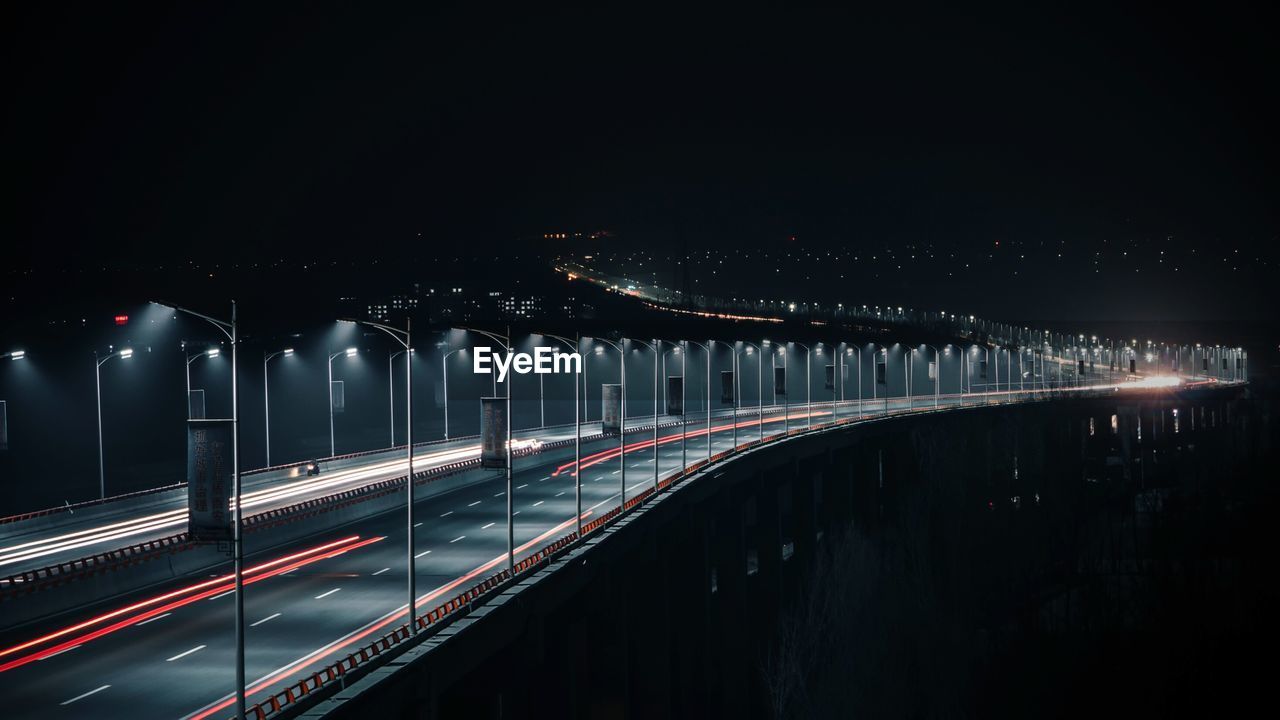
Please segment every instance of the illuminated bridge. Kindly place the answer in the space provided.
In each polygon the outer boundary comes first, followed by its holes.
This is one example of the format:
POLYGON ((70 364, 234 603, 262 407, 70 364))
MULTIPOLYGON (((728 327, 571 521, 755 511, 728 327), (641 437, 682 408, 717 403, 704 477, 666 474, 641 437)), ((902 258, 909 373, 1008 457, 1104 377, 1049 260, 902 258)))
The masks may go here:
MULTIPOLYGON (((356 716, 411 663, 470 644, 485 645, 484 617, 566 562, 586 565, 606 536, 629 533, 627 525, 663 499, 691 487, 710 493, 726 470, 778 462, 777 457, 863 426, 892 430, 903 416, 946 417, 1086 399, 1202 391, 1239 384, 1228 377, 1158 373, 1148 361, 1114 371, 1059 358, 1001 363, 999 353, 989 375, 972 348, 907 352, 918 366, 865 363, 859 353, 853 374, 843 365, 830 383, 806 377, 806 390, 769 398, 761 391, 773 378, 749 365, 762 350, 734 355, 739 402, 712 403, 705 383, 684 417, 630 407, 623 437, 601 432, 600 421, 516 432, 511 486, 503 472, 481 468, 477 437, 420 444, 415 451, 415 515, 411 560, 405 518, 405 448, 389 449, 247 472, 244 476, 246 672, 249 717, 356 716), (416 576, 418 633, 409 632, 406 573, 410 560, 416 576), (894 393, 893 380, 876 374, 904 373, 894 393)), ((185 487, 175 486, 0 520, 0 612, 6 620, 0 648, 0 688, 8 717, 227 717, 235 715, 233 587, 225 551, 186 539, 185 487)), ((424 692, 432 712, 449 715, 443 684, 424 692)), ((855 359, 852 347, 826 351, 855 359)), ((711 585, 735 582, 724 572, 711 585)), ((592 639, 580 638, 589 659, 592 639)))

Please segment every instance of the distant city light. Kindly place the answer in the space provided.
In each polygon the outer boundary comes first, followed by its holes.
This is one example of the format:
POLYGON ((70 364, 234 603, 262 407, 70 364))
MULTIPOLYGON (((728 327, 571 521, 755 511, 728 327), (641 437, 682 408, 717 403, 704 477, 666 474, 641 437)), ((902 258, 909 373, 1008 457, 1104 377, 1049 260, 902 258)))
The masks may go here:
POLYGON ((119 314, 114 316, 114 321, 115 325, 120 326, 127 325, 129 320, 129 316, 125 314, 119 314))

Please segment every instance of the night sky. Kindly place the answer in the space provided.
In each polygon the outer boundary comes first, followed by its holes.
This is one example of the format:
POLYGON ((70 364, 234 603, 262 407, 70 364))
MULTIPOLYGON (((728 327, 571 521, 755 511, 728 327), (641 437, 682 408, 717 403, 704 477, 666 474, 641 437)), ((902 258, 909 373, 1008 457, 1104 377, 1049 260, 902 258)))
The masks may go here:
MULTIPOLYGON (((328 3, 307 12, 277 4, 181 4, 174 9, 58 4, 5 12, 6 244, 10 270, 190 260, 247 262, 368 255, 394 259, 441 247, 517 252, 547 231, 613 231, 606 249, 720 249, 855 254, 920 248, 961 259, 919 274, 926 283, 997 247, 1030 247, 1046 259, 1064 245, 1077 258, 1105 244, 1142 260, 1106 265, 1111 274, 1094 291, 1122 296, 1141 268, 1158 270, 1161 250, 1192 259, 1142 294, 1152 305, 1186 292, 1239 294, 1245 314, 1266 316, 1263 285, 1275 268, 1277 234, 1277 53, 1270 18, 1241 9, 1077 12, 1073 6, 957 14, 912 7, 904 17, 875 12, 656 13, 529 10, 519 13, 373 9, 328 3), (1235 270, 1199 274, 1212 256, 1229 253, 1235 270)), ((1152 315, 1152 306, 1099 302, 1091 313, 1116 319, 1152 315)), ((1063 272, 1034 259, 1020 273, 1067 282, 1088 264, 1063 272)), ((779 293, 805 287, 802 274, 789 276, 779 293)), ((1020 303, 1023 316, 1037 316, 1035 297, 1020 303)))

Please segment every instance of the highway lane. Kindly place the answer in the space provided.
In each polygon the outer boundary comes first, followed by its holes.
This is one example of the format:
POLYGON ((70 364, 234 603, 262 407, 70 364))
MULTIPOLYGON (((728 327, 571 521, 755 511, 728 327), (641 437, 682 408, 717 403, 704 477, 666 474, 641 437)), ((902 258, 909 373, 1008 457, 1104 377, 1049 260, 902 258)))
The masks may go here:
MULTIPOLYGON (((142 625, 130 624, 114 633, 73 645, 73 649, 0 673, 0 685, 10 708, 22 715, 81 717, 87 714, 117 714, 121 708, 138 708, 141 717, 178 717, 219 698, 231 685, 233 597, 219 593, 160 615, 142 625), (65 705, 60 704, 103 686, 109 687, 65 705)), ((248 676, 259 679, 405 606, 403 514, 392 512, 334 533, 335 537, 358 533, 364 538, 386 539, 246 587, 246 613, 249 623, 265 621, 248 629, 248 676)), ((505 478, 491 471, 489 481, 416 504, 424 524, 417 529, 419 586, 426 608, 462 591, 505 566, 505 478)), ((573 475, 552 475, 550 466, 527 464, 514 475, 517 544, 528 545, 525 555, 571 529, 575 504, 573 475)), ((583 505, 590 518, 618 504, 618 462, 614 460, 583 472, 583 505)), ((639 493, 652 484, 651 448, 627 453, 629 494, 639 493)), ((680 466, 680 443, 660 446, 661 473, 672 473, 680 466)), ((296 667, 262 690, 279 687, 316 668, 296 667)), ((691 461, 706 454, 705 439, 692 437, 687 445, 691 461)), ((332 662, 338 650, 314 660, 316 664, 332 662)), ((313 541, 266 555, 286 554, 313 541)), ((792 422, 802 424, 805 418, 793 410, 792 422)), ((730 446, 723 437, 713 451, 730 446)))
MULTIPOLYGON (((100 517, 93 515, 83 518, 68 514, 59 518, 56 524, 46 527, 24 523, 0 527, 0 576, 74 560, 93 554, 172 535, 186 529, 185 491, 177 491, 147 503, 144 507, 100 517)), ((398 477, 406 472, 407 460, 388 451, 349 467, 329 469, 314 477, 296 476, 276 478, 263 482, 247 479, 244 499, 246 516, 398 477)), ((426 470, 462 460, 479 457, 479 445, 471 439, 426 447, 415 452, 415 470, 426 470)), ((571 426, 516 432, 517 449, 534 441, 546 443, 573 438, 575 429, 571 426)), ((652 422, 649 418, 628 419, 628 427, 639 427, 652 422)), ((597 433, 600 425, 596 422, 584 425, 583 434, 597 433)), ((660 422, 671 420, 664 416, 660 422)))
MULTIPOLYGON (((0 688, 8 711, 17 717, 181 717, 226 717, 233 683, 232 597, 215 585, 184 604, 116 617, 119 628, 94 638, 88 628, 12 653, 14 645, 96 615, 205 578, 194 579, 145 592, 0 637, 0 662, 12 666, 0 671, 0 688)), ((405 589, 403 513, 394 510, 290 546, 251 556, 248 566, 352 537, 330 550, 341 554, 302 557, 308 563, 285 573, 251 581, 246 588, 247 674, 251 681, 251 704, 403 622, 405 589)), ((485 475, 483 482, 418 502, 415 510, 422 523, 416 530, 419 606, 429 609, 505 566, 505 479, 499 471, 474 471, 485 475)), ((568 532, 575 522, 574 478, 570 472, 554 472, 573 458, 561 449, 517 460, 513 479, 516 540, 523 556, 568 532)), ((589 520, 619 504, 619 460, 613 458, 583 467, 583 508, 589 520)), ((628 434, 632 449, 626 456, 628 497, 652 486, 652 447, 646 446, 647 432, 628 434)), ((677 471, 682 458, 678 427, 661 431, 659 472, 666 475, 677 471)), ((707 454, 701 425, 688 426, 687 460, 693 463, 707 454)), ((729 448, 732 431, 728 422, 714 420, 713 452, 729 448)), ((907 409, 905 400, 867 402, 866 414, 907 409)), ((756 439, 754 416, 739 420, 739 443, 756 439)), ((791 406, 791 428, 805 427, 805 406, 791 406)), ((590 453, 613 453, 616 439, 592 444, 590 453)), ((766 417, 766 435, 782 432, 781 417, 766 417)), ((814 406, 815 422, 830 420, 831 407, 814 406)), ((836 409, 841 417, 857 416, 856 402, 836 409)), ((963 401, 953 396, 939 399, 941 404, 955 405, 963 401)), ((930 398, 916 398, 917 406, 931 406, 930 398)))

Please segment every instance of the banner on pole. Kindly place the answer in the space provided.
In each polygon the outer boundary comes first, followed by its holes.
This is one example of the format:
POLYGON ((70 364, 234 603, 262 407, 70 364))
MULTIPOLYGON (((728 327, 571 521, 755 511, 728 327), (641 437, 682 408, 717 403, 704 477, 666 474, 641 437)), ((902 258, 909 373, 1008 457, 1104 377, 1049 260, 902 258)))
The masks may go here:
POLYGON ((233 422, 229 420, 202 420, 188 421, 187 448, 188 534, 192 540, 226 542, 234 539, 230 501, 234 483, 233 434, 233 422))
POLYGON ((602 431, 606 433, 619 433, 622 429, 622 386, 618 384, 603 384, 602 389, 602 431))
POLYGON ((332 403, 333 413, 338 414, 345 412, 345 402, 344 381, 338 380, 331 383, 332 403))
POLYGON ((8 447, 7 407, 7 402, 0 399, 0 451, 6 451, 8 447))
POLYGON ((507 468, 507 401, 505 397, 483 397, 481 401, 481 439, 482 445, 481 468, 507 468))
POLYGON ((199 420, 206 419, 205 398, 205 393, 203 389, 195 389, 190 391, 189 398, 189 419, 195 419, 199 420))
POLYGON ((774 396, 787 396, 786 381, 786 367, 774 367, 774 396))
POLYGON ((681 416, 684 414, 683 409, 683 377, 679 376, 669 376, 667 383, 667 414, 681 416))
POLYGON ((835 364, 830 364, 825 366, 825 378, 824 387, 828 390, 833 390, 835 387, 835 364))
POLYGON ((722 404, 731 404, 735 402, 735 392, 734 371, 721 371, 721 381, 722 389, 721 400, 722 404))

